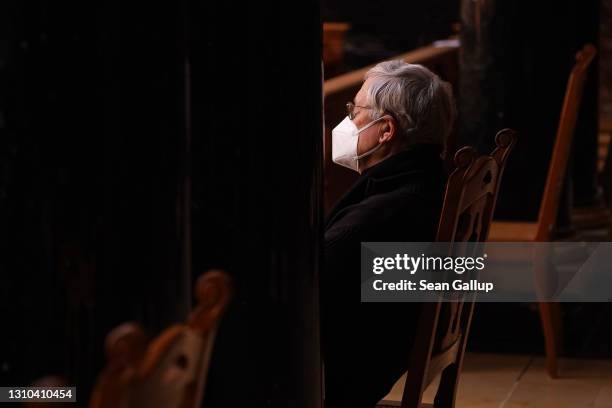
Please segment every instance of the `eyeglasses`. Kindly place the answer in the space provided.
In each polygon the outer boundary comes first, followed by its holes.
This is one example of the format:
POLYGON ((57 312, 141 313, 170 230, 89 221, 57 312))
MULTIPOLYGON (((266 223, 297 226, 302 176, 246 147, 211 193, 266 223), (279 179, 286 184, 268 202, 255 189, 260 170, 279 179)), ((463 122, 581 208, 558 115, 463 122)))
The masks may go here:
POLYGON ((373 109, 370 107, 366 106, 362 106, 356 105, 352 102, 347 102, 346 105, 347 114, 350 120, 353 120, 355 117, 354 109, 356 108, 369 109, 373 109))

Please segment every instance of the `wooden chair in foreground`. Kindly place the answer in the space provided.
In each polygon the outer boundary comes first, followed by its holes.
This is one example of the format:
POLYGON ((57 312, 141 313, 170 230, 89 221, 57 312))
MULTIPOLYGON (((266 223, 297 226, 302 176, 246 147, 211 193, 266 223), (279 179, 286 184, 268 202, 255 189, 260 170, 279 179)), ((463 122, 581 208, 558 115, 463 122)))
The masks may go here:
POLYGON ((99 378, 90 401, 90 408, 190 408, 201 407, 208 368, 218 323, 231 297, 232 287, 229 277, 222 271, 209 271, 197 281, 195 292, 198 304, 188 318, 186 324, 178 324, 167 329, 149 344, 143 331, 137 324, 127 323, 116 328, 106 337, 106 350, 108 357, 108 365, 99 378))
MULTIPOLYGON (((422 396, 428 385, 440 374, 441 378, 434 402, 434 407, 449 408, 454 406, 474 305, 474 295, 458 298, 453 302, 424 303, 419 321, 415 343, 412 350, 401 402, 397 401, 384 400, 379 403, 378 407, 418 408, 427 406, 422 403, 422 396)), ((479 157, 472 147, 464 147, 455 154, 456 168, 449 178, 436 241, 451 243, 450 252, 455 242, 485 242, 487 238, 501 179, 507 158, 516 141, 516 133, 508 128, 499 132, 496 137, 497 147, 490 156, 484 155, 479 157)))
MULTIPOLYGON (((494 221, 491 226, 489 240, 501 242, 547 242, 552 240, 559 202, 559 197, 563 186, 570 149, 585 80, 588 68, 596 53, 595 47, 588 43, 576 56, 576 62, 570 74, 567 86, 556 137, 538 217, 537 222, 494 221)), ((544 333, 546 354, 546 364, 549 375, 554 378, 558 376, 558 368, 557 357, 561 342, 561 317, 558 303, 539 303, 540 315, 544 333)), ((547 270, 535 270, 536 278, 548 279, 555 276, 542 277, 549 274, 547 270)), ((554 281, 549 283, 554 286, 554 281)))

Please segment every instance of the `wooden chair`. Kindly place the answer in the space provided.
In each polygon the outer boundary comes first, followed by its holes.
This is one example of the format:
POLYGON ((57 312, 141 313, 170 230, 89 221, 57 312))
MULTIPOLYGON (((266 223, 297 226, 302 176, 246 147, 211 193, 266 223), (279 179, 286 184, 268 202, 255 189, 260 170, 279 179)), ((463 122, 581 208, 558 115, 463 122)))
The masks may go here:
POLYGON ((107 336, 106 347, 108 358, 108 365, 99 378, 90 401, 90 408, 188 408, 201 407, 206 378, 217 326, 231 296, 231 285, 229 277, 222 271, 210 271, 198 279, 195 290, 198 305, 188 318, 186 324, 178 324, 167 329, 149 344, 143 331, 137 324, 127 323, 118 327, 107 336))
MULTIPOLYGON (((576 62, 569 76, 556 137, 538 217, 537 222, 494 221, 491 226, 489 240, 503 242, 547 242, 552 240, 559 202, 559 198, 563 185, 572 139, 585 80, 588 68, 596 53, 595 47, 588 43, 576 56, 576 62)), ((546 357, 546 364, 549 375, 554 378, 558 376, 557 354, 560 348, 561 336, 561 321, 559 303, 540 303, 539 306, 545 341, 546 357)), ((544 265, 535 270, 535 278, 545 280, 549 274, 544 265)), ((554 281, 549 283, 554 286, 554 281)))
MULTIPOLYGON (((422 396, 428 385, 440 374, 441 378, 434 402, 435 407, 449 408, 454 406, 462 364, 474 306, 474 295, 458 298, 454 302, 437 302, 424 304, 419 321, 415 343, 412 349, 406 381, 401 402, 385 400, 379 403, 378 407, 389 407, 416 408, 423 407, 422 396)), ((508 156, 516 141, 516 135, 514 131, 507 129, 499 132, 496 137, 497 147, 491 156, 484 155, 479 157, 472 147, 464 147, 455 154, 456 168, 449 178, 436 241, 451 243, 450 253, 454 243, 461 242, 485 242, 487 238, 501 179, 508 156)))

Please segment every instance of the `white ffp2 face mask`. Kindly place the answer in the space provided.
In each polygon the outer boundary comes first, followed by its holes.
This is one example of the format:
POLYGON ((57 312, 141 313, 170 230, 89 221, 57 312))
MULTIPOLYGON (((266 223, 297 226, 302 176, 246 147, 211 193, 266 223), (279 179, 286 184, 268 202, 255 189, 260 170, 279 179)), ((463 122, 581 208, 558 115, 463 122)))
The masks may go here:
POLYGON ((382 146, 380 143, 372 149, 360 155, 357 154, 359 134, 373 125, 377 122, 384 118, 384 116, 371 122, 359 130, 351 119, 347 116, 344 120, 337 125, 332 131, 332 159, 334 163, 341 165, 355 171, 359 171, 359 160, 364 158, 372 154, 382 146))

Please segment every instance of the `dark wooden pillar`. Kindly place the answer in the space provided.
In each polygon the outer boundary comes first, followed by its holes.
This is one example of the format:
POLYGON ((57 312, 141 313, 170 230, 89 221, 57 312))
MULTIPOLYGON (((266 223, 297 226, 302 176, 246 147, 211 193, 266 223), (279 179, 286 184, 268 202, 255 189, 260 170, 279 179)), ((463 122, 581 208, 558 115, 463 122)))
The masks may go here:
POLYGON ((3 2, 0 7, 0 159, 1 316, 7 328, 3 333, 0 360, 0 383, 24 385, 50 373, 68 376, 78 387, 83 402, 103 364, 103 341, 110 328, 130 319, 142 323, 153 334, 171 323, 184 319, 190 306, 190 281, 210 267, 225 268, 235 279, 236 297, 220 330, 207 393, 211 406, 319 407, 321 400, 318 312, 318 274, 322 205, 321 31, 318 2, 289 3, 280 1, 237 5, 231 2, 167 1, 137 5, 119 1, 61 2, 31 0, 3 2))
POLYGON ((103 365, 103 340, 110 329, 123 321, 136 320, 153 333, 174 322, 183 320, 190 306, 190 275, 186 259, 185 204, 188 197, 183 166, 187 153, 184 86, 185 66, 183 23, 178 3, 165 1, 140 6, 118 1, 64 2, 29 0, 1 2, 2 27, 0 65, 1 96, 0 153, 2 159, 0 189, 2 318, 10 329, 3 331, 0 364, 3 384, 25 385, 45 375, 64 375, 79 387, 79 400, 85 403, 92 384, 103 365))
POLYGON ((193 104, 194 274, 213 266, 223 268, 233 276, 236 286, 236 296, 221 325, 212 363, 205 406, 304 408, 321 406, 321 390, 318 315, 318 278, 322 184, 321 57, 321 29, 317 1, 301 2, 268 1, 236 4, 229 2, 193 2, 191 7, 193 104))
POLYGON ((119 1, 100 2, 95 14, 99 29, 96 41, 101 54, 100 81, 100 113, 105 115, 99 141, 102 158, 100 173, 101 187, 99 234, 103 272, 96 274, 95 295, 99 306, 96 317, 97 339, 122 320, 133 319, 143 324, 154 335, 170 324, 184 320, 191 307, 189 220, 189 168, 187 74, 185 67, 187 60, 184 29, 185 13, 179 2, 162 1, 142 7, 119 1))

